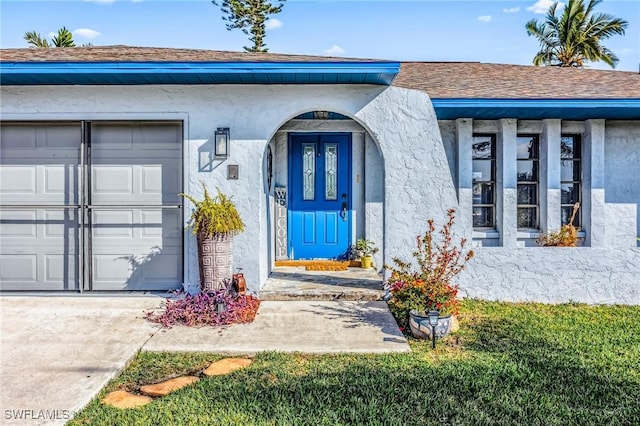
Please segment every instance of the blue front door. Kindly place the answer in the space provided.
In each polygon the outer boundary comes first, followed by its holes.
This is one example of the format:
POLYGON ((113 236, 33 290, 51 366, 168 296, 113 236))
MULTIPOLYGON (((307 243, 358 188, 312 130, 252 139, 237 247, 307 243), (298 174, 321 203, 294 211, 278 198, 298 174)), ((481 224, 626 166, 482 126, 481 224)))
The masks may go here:
POLYGON ((345 254, 350 244, 351 215, 350 184, 351 134, 293 134, 289 140, 290 163, 289 186, 290 190, 289 211, 289 255, 291 259, 335 258, 345 254))

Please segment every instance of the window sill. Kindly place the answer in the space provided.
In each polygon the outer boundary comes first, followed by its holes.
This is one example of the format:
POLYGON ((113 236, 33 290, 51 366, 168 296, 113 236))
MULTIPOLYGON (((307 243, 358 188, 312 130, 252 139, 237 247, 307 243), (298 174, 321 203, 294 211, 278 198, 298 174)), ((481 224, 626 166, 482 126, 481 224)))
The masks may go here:
POLYGON ((472 238, 475 239, 498 239, 500 236, 499 232, 495 230, 478 231, 474 230, 472 233, 472 238))
POLYGON ((538 230, 532 230, 518 230, 517 233, 517 238, 520 239, 536 239, 541 237, 542 233, 538 230))

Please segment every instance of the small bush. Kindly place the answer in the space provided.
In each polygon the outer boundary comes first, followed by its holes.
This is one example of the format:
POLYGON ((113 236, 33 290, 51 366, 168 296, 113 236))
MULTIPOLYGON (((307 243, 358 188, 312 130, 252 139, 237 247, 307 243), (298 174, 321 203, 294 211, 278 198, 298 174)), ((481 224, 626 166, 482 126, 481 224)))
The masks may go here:
POLYGON ((433 218, 428 220, 428 228, 424 235, 417 235, 416 240, 416 250, 412 253, 417 265, 413 265, 396 257, 392 259, 395 265, 384 268, 391 271, 391 275, 386 284, 390 297, 388 304, 391 311, 400 327, 407 329, 409 311, 414 310, 424 313, 436 308, 442 316, 458 313, 458 285, 453 283, 456 276, 465 268, 466 264, 474 255, 474 251, 465 249, 466 241, 463 237, 456 246, 452 230, 455 220, 455 209, 449 209, 447 213, 448 220, 442 227, 440 231, 436 231, 433 218))
POLYGON ((166 299, 163 310, 159 312, 151 311, 146 313, 146 319, 152 322, 160 324, 165 328, 170 328, 175 325, 196 326, 215 326, 253 322, 260 303, 258 299, 250 295, 238 295, 229 285, 225 288, 210 292, 204 292, 193 296, 186 294, 181 298, 176 300, 166 299), (216 312, 216 305, 220 302, 226 303, 226 310, 222 312, 216 312))

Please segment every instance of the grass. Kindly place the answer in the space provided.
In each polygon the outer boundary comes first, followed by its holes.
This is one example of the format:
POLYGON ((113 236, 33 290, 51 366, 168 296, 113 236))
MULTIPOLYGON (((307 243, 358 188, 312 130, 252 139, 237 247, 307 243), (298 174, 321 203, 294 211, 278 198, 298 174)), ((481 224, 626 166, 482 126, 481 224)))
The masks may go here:
POLYGON ((133 425, 190 424, 239 425, 409 425, 436 424, 475 425, 640 425, 640 307, 522 304, 465 301, 461 306, 460 331, 439 343, 435 352, 428 342, 410 341, 413 353, 386 355, 311 355, 272 353, 260 353, 251 366, 227 376, 206 378, 194 385, 137 409, 122 410, 101 406, 98 400, 108 392, 120 388, 133 389, 175 375, 199 370, 222 356, 213 354, 140 353, 127 369, 107 386, 70 424, 133 425))

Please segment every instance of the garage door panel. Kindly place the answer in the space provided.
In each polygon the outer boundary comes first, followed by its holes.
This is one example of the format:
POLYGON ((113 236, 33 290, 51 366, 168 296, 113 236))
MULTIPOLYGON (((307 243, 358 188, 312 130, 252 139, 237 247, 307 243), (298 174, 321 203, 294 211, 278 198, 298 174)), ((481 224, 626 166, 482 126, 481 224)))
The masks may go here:
POLYGON ((174 150, 176 149, 175 140, 182 140, 182 130, 180 127, 173 124, 146 124, 141 127, 140 140, 142 143, 142 149, 149 150, 153 146, 160 149, 174 150))
POLYGON ((132 124, 96 125, 92 128, 93 143, 91 152, 92 176, 92 228, 92 247, 94 259, 93 288, 97 290, 160 290, 180 287, 182 273, 182 210, 159 207, 169 205, 178 205, 181 201, 178 195, 182 188, 181 155, 182 127, 173 123, 130 123, 132 124), (109 209, 107 205, 158 206, 147 208, 127 208, 109 209))
POLYGON ((20 125, 10 125, 8 126, 3 126, 0 130, 0 146, 3 151, 12 150, 22 150, 26 151, 35 149, 36 145, 36 128, 32 126, 20 125))
POLYGON ((133 128, 131 125, 127 125, 112 123, 92 123, 92 154, 100 155, 102 151, 110 152, 115 150, 122 151, 122 150, 129 151, 133 149, 133 128))
POLYGON ((37 238, 37 228, 36 224, 37 212, 34 208, 34 210, 6 210, 0 211, 0 236, 3 240, 3 246, 11 244, 11 241, 7 240, 7 238, 37 238))
POLYGON ((36 181, 37 170, 36 166, 22 165, 3 165, 0 171, 0 192, 3 196, 13 194, 28 195, 32 195, 36 194, 37 188, 36 181))
MULTIPOLYGON (((153 206, 178 205, 181 201, 177 194, 182 191, 182 126, 178 123, 111 122, 107 123, 94 122, 90 133, 91 158, 87 159, 89 166, 89 233, 88 248, 92 251, 86 261, 93 272, 91 288, 98 290, 160 290, 180 287, 182 273, 182 211, 177 209, 107 207, 111 205, 153 206)), ((0 134, 0 204, 14 206, 0 210, 0 289, 5 290, 78 290, 81 278, 80 237, 81 208, 62 208, 66 205, 80 205, 82 192, 80 151, 82 134, 80 122, 72 123, 3 123, 0 134), (28 205, 56 205, 60 208, 29 208, 28 205)))
POLYGON ((73 152, 79 149, 82 135, 80 127, 77 123, 72 125, 60 125, 41 127, 38 128, 37 137, 37 147, 46 149, 54 152, 54 155, 59 155, 59 151, 64 150, 73 152))
POLYGON ((140 211, 142 228, 141 226, 140 238, 149 239, 155 239, 162 242, 163 246, 181 246, 182 242, 182 211, 174 209, 144 210, 140 211))
POLYGON ((117 166, 95 165, 92 168, 92 203, 108 203, 119 200, 118 194, 133 195, 133 166, 117 166))
POLYGON ((77 289, 78 268, 74 258, 78 253, 71 253, 69 254, 49 254, 44 257, 44 281, 48 284, 64 289, 77 289), (72 283, 72 288, 63 288, 68 283, 72 283))
POLYGON ((44 217, 42 223, 42 227, 43 229, 41 233, 44 239, 51 239, 66 238, 65 245, 69 245, 71 241, 77 241, 80 227, 79 224, 79 213, 78 209, 57 209, 53 210, 43 210, 44 217))
POLYGON ((94 242, 99 244, 101 239, 114 240, 112 239, 134 238, 134 210, 94 210, 92 213, 92 237, 94 242))
POLYGON ((0 258, 0 278, 2 281, 27 282, 33 282, 37 281, 37 255, 34 253, 17 253, 13 254, 3 254, 0 258))

